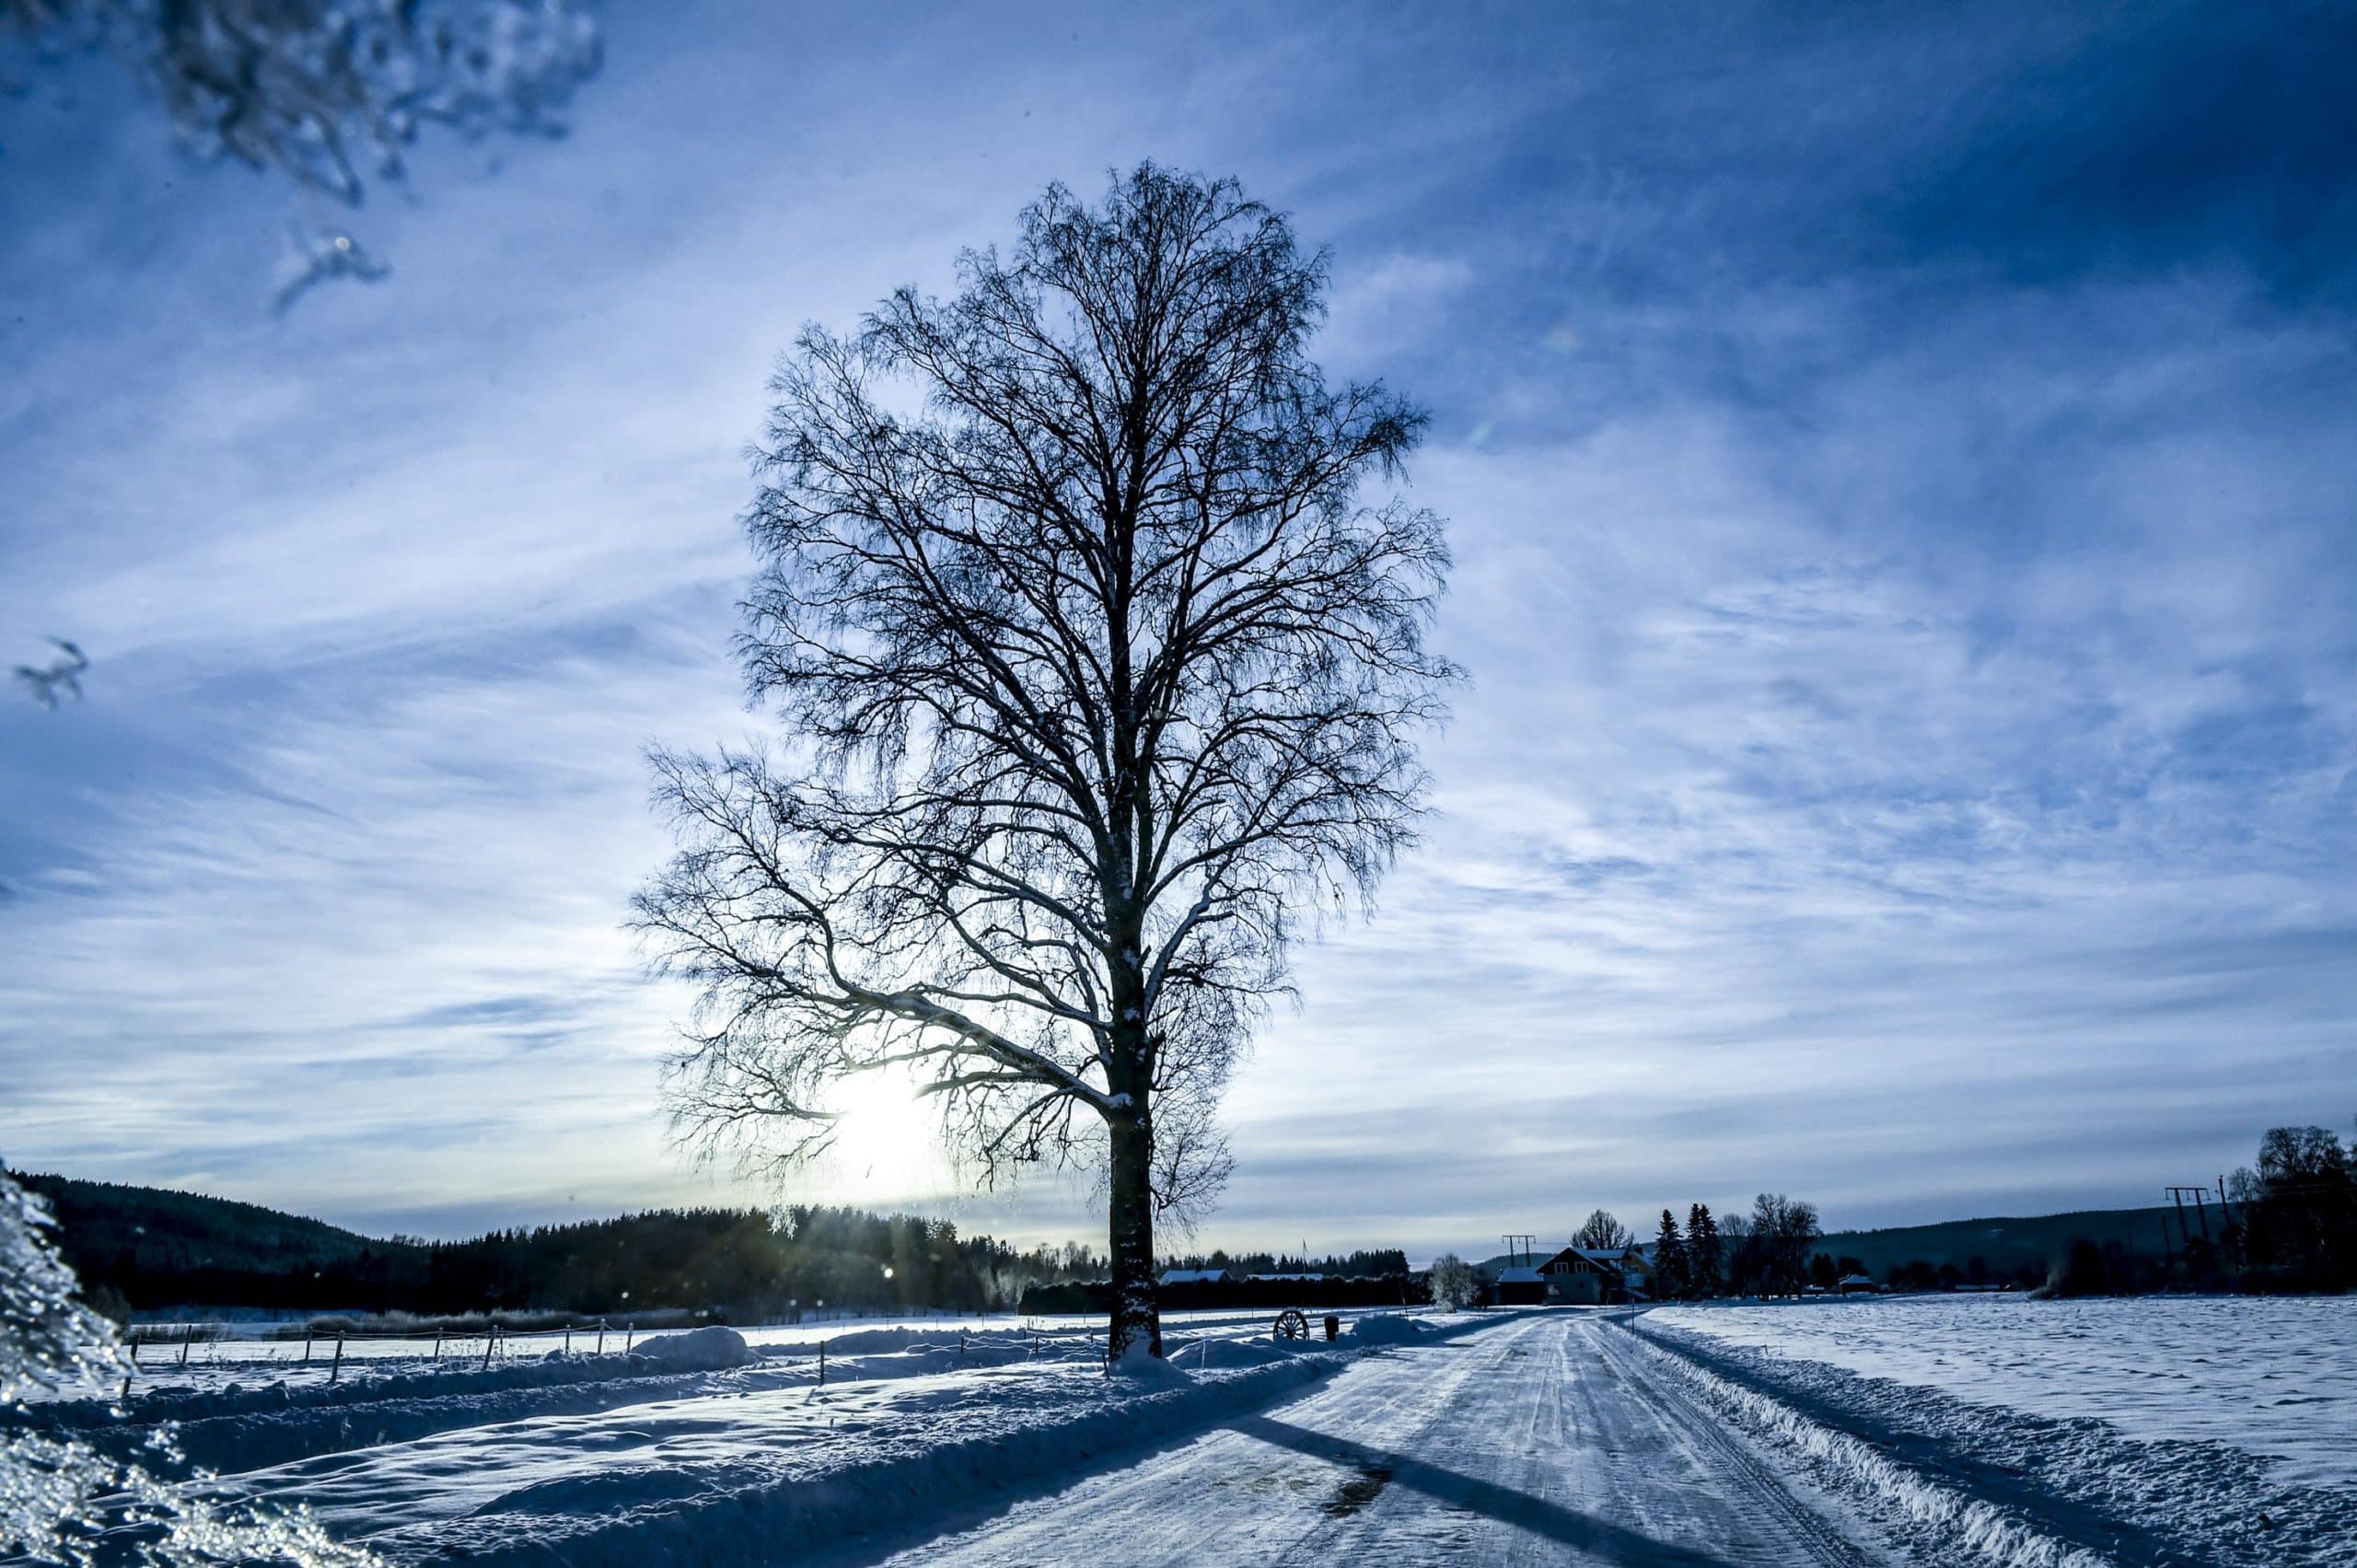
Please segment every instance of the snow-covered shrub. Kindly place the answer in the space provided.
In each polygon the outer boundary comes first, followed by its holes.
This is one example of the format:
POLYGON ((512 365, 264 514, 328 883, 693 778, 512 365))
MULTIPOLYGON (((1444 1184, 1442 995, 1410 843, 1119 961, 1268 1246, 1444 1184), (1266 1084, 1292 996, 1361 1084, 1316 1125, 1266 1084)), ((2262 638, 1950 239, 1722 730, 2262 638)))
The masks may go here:
POLYGON ((1434 1260, 1429 1275, 1431 1294, 1435 1305, 1449 1310, 1461 1309, 1474 1301, 1479 1295, 1479 1281, 1470 1266, 1453 1253, 1446 1253, 1434 1260))
MULTIPOLYGON (((11 1429, 0 1436, 0 1560, 24 1558, 80 1567, 99 1561, 181 1566, 256 1562, 362 1565, 377 1562, 370 1552, 335 1543, 308 1514, 220 1507, 168 1482, 139 1462, 110 1458, 80 1441, 11 1429)), ((0 1406, 17 1407, 29 1394, 106 1387, 126 1363, 113 1325, 81 1303, 74 1273, 52 1245, 48 1206, 0 1170, 0 1406)), ((156 1461, 168 1465, 175 1457, 160 1433, 156 1461)))

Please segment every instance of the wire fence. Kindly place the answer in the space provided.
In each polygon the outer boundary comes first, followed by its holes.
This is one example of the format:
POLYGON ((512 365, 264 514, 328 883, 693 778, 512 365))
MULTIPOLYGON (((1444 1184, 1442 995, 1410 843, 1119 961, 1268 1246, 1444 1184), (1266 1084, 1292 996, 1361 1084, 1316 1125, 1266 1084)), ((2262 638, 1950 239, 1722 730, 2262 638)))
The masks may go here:
POLYGON ((630 1354, 647 1330, 628 1320, 621 1324, 599 1322, 534 1330, 512 1330, 494 1324, 480 1330, 429 1329, 354 1332, 340 1330, 318 1330, 282 1338, 240 1338, 216 1324, 136 1325, 125 1337, 134 1373, 153 1373, 230 1364, 261 1366, 326 1366, 333 1382, 346 1360, 419 1359, 435 1365, 473 1363, 484 1370, 502 1361, 553 1352, 581 1355, 630 1354))
MULTIPOLYGON (((575 1357, 630 1356, 645 1342, 676 1328, 670 1314, 659 1324, 595 1319, 539 1329, 511 1329, 499 1324, 353 1329, 319 1324, 245 1325, 209 1321, 134 1324, 125 1335, 130 1359, 125 1395, 135 1380, 265 1371, 339 1381, 348 1364, 421 1365, 424 1370, 485 1370, 557 1355, 575 1357)), ((874 1318, 830 1314, 803 1321, 742 1327, 739 1330, 763 1355, 814 1359, 820 1382, 828 1381, 830 1353, 840 1358, 835 1340, 893 1330, 955 1331, 959 1362, 978 1348, 1035 1359, 1053 1352, 1104 1354, 1103 1318, 1096 1315, 952 1314, 946 1312, 874 1318), (976 1332, 988 1336, 982 1348, 972 1343, 976 1332)), ((1166 1313, 1163 1320, 1170 1328, 1266 1325, 1266 1313, 1222 1308, 1166 1313)))

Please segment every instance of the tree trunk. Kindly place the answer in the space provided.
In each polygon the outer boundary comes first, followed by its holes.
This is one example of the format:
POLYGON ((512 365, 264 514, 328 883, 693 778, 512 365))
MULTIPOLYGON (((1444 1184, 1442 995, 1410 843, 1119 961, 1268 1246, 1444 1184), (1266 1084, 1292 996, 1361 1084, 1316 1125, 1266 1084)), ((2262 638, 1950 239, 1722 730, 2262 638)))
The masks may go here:
POLYGON ((1109 1360, 1114 1364, 1137 1356, 1161 1357, 1162 1350, 1155 1266, 1153 1199, 1150 1189, 1150 1131, 1144 1116, 1120 1118, 1110 1124, 1109 1193, 1111 1279, 1113 1294, 1108 1344, 1109 1360))

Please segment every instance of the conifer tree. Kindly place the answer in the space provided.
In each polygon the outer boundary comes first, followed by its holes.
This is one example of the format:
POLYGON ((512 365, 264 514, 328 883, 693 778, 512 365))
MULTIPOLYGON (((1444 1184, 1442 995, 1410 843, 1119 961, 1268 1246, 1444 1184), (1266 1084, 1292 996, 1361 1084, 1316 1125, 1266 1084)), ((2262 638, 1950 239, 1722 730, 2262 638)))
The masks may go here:
POLYGON ((1673 1213, 1666 1208, 1663 1212, 1655 1248, 1654 1269, 1655 1276, 1654 1295, 1656 1300, 1683 1299, 1689 1293, 1689 1282, 1685 1246, 1673 1213))
POLYGON ((1706 1299, 1719 1296, 1724 1290, 1720 1237, 1716 1223, 1706 1204, 1697 1202, 1689 1208, 1686 1249, 1689 1293, 1695 1297, 1706 1299))

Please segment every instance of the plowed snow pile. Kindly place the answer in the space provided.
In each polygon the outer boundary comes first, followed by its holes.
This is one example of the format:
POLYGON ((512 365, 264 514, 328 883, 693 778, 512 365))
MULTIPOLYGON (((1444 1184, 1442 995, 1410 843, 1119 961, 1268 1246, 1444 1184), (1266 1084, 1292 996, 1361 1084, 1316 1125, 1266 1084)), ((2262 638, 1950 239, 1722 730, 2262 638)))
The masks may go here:
POLYGON ((1734 1424, 1797 1454, 1825 1479, 1878 1505, 1910 1530, 1986 1562, 2024 1565, 2190 1562, 2263 1565, 2357 1562, 2357 1487, 2316 1479, 2349 1463, 2348 1423, 2327 1412, 2337 1376, 2328 1337, 2310 1335, 2295 1356, 2277 1344, 2212 1344, 2194 1366, 2134 1336, 2169 1333, 2183 1308, 2246 1308, 2253 1335, 2269 1310, 2316 1305, 2262 1301, 2046 1303, 1978 1299, 1656 1308, 1636 1323, 1637 1338, 1734 1424), (2249 1384, 2267 1379, 2266 1363, 2307 1364, 2304 1402, 2269 1403, 2274 1422, 2254 1421, 2249 1384), (2184 1417, 2172 1434, 2145 1383, 2174 1379, 2184 1417), (2118 1405, 2131 1417, 2121 1424, 2096 1416, 2107 1376, 2128 1380, 2118 1405), (2091 1337, 2091 1318, 2109 1330, 2091 1337))
POLYGON ((733 1330, 718 1324, 646 1340, 636 1347, 636 1353, 668 1371, 716 1371, 742 1365, 753 1358, 744 1338, 733 1330))

